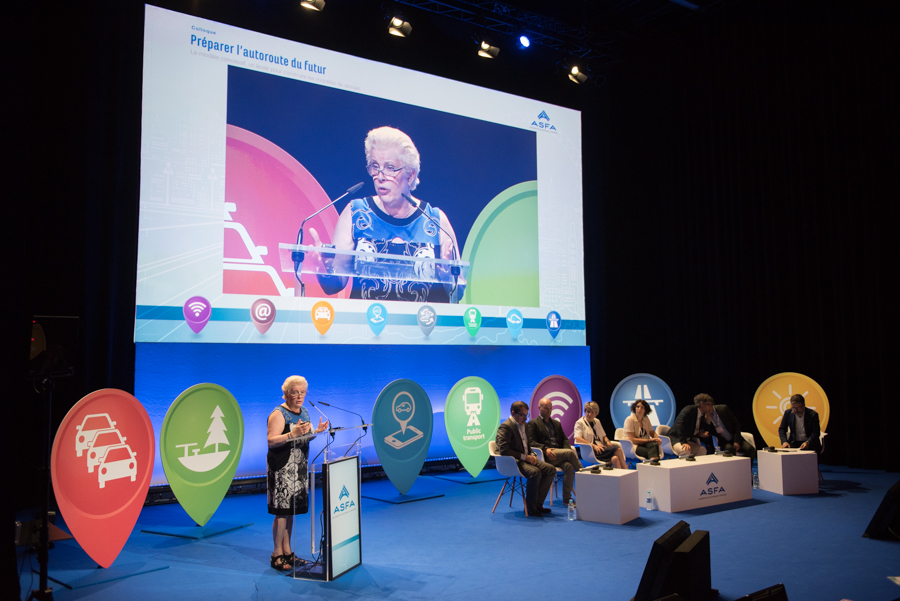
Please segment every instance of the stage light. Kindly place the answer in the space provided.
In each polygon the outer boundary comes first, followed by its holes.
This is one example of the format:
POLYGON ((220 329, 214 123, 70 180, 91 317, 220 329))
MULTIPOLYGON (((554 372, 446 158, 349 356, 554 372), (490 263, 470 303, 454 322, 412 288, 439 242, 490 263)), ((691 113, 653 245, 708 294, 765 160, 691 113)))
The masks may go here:
POLYGON ((402 37, 407 37, 410 35, 412 26, 400 16, 393 16, 390 21, 389 29, 389 33, 395 36, 402 37))
POLYGON ((530 47, 531 42, 528 36, 522 33, 518 38, 518 44, 520 48, 526 49, 530 47))
POLYGON ((478 56, 486 58, 496 58, 499 53, 499 47, 493 46, 485 41, 481 41, 479 45, 478 56))
POLYGON ((319 11, 323 10, 325 6, 325 0, 301 0, 301 6, 308 9, 319 11))
POLYGON ((581 84, 588 80, 589 75, 583 72, 576 66, 572 66, 569 71, 568 76, 570 80, 577 84, 581 84))

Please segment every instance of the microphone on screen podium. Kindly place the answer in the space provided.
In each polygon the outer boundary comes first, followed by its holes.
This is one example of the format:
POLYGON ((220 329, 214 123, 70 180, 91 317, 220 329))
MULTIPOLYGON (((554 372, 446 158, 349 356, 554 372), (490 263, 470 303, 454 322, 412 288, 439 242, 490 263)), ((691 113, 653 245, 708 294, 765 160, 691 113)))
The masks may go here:
MULTIPOLYGON (((304 219, 299 229, 296 244, 299 245, 303 243, 304 225, 310 220, 338 202, 347 196, 356 192, 362 188, 364 182, 360 182, 347 190, 346 192, 337 198, 304 219)), ((297 250, 292 252, 292 258, 294 265, 294 269, 295 275, 299 278, 298 272, 301 264, 305 257, 305 252, 297 250)))
MULTIPOLYGON (((459 256, 451 235, 441 226, 439 222, 425 212, 421 207, 421 203, 404 193, 401 193, 404 199, 409 203, 432 223, 447 235, 450 242, 453 253, 453 260, 458 260, 459 256)), ((461 272, 459 265, 453 265, 450 270, 452 275, 457 278, 461 272)))

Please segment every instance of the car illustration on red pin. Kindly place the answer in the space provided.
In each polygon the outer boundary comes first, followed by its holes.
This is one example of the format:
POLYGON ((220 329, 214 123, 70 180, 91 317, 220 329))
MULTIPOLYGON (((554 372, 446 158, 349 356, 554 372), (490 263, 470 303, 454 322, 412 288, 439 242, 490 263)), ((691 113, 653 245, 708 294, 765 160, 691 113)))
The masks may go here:
POLYGON ((96 435, 99 431, 115 428, 116 422, 111 420, 110 416, 106 413, 89 415, 85 417, 81 424, 75 427, 77 434, 76 433, 75 448, 77 457, 81 457, 83 453, 90 445, 96 435))
POLYGON ((112 446, 107 449, 99 465, 98 474, 98 482, 100 488, 105 488, 106 481, 129 477, 133 483, 136 479, 137 471, 136 452, 133 452, 127 444, 120 444, 112 446))
POLYGON ((88 473, 93 473, 95 466, 100 464, 108 448, 117 445, 125 444, 126 440, 117 429, 108 429, 97 432, 88 449, 87 464, 88 473))

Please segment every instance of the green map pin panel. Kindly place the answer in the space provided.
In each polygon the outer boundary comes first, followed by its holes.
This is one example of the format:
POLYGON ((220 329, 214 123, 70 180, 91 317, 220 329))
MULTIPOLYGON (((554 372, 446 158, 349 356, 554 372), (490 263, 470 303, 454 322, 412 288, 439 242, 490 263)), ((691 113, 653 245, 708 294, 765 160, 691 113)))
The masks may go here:
POLYGON ((237 400, 227 389, 215 384, 203 383, 191 387, 179 395, 169 408, 162 425, 160 437, 160 454, 165 473, 173 493, 188 515, 200 526, 205 526, 220 504, 233 480, 241 455, 244 436, 243 416, 237 400))
POLYGON ((414 381, 406 379, 399 379, 388 384, 379 395, 373 407, 373 443, 384 472, 400 494, 404 495, 409 491, 423 467, 432 438, 433 428, 433 410, 429 397, 422 387, 414 381))
POLYGON ((498 396, 493 387, 483 378, 472 376, 462 379, 453 386, 447 398, 444 415, 447 434, 455 453, 465 469, 474 477, 478 477, 489 457, 489 442, 495 439, 500 420, 500 408, 498 396))

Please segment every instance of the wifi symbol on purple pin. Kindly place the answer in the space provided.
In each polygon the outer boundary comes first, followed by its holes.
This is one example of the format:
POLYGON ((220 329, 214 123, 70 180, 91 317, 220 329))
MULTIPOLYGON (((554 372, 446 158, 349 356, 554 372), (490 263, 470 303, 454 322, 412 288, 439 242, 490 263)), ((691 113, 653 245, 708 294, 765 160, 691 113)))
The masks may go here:
POLYGON ((209 301, 201 296, 194 296, 187 300, 183 307, 183 313, 187 323, 194 333, 198 333, 205 327, 209 320, 211 315, 211 305, 209 301))

